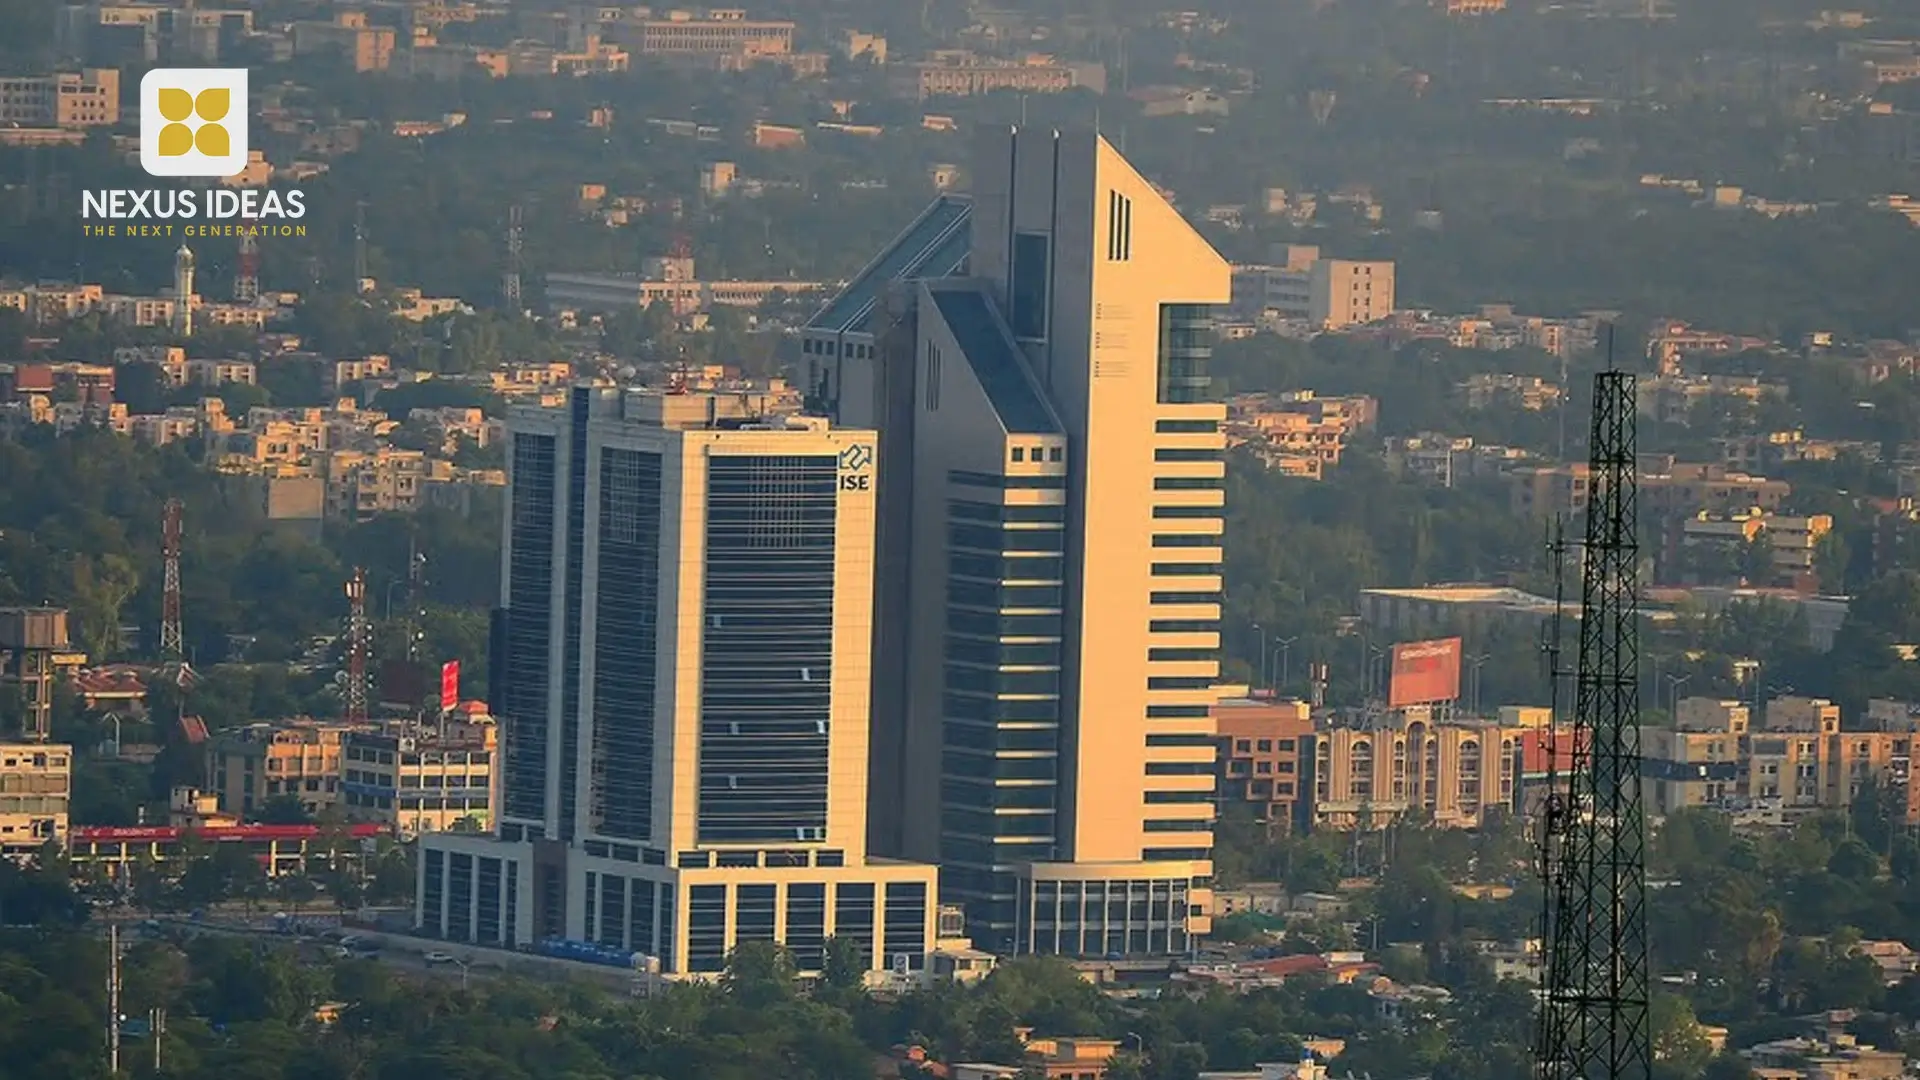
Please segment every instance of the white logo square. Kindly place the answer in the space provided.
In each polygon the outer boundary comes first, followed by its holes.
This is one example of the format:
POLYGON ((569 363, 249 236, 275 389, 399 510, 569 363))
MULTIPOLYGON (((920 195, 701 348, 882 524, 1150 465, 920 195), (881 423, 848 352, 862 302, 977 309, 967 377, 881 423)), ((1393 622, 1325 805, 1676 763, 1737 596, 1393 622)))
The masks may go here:
POLYGON ((164 68, 151 70, 142 78, 140 105, 140 156, 143 169, 153 176, 229 177, 244 170, 248 157, 248 69, 164 68))

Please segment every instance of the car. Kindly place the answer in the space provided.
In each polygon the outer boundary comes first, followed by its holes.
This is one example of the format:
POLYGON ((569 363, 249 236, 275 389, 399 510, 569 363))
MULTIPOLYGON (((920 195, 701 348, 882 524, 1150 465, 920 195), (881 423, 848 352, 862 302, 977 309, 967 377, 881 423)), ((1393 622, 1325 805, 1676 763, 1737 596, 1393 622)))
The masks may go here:
POLYGON ((442 965, 455 962, 455 958, 451 954, 440 951, 428 951, 422 957, 427 964, 442 965))

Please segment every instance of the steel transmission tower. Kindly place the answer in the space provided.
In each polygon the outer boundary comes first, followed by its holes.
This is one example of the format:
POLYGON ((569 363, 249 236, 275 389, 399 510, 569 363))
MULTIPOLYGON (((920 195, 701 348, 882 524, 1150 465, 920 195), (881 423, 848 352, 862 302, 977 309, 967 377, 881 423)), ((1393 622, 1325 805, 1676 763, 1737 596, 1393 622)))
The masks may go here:
POLYGON ((366 575, 364 569, 356 567, 352 576, 345 585, 345 593, 349 601, 349 612, 347 620, 347 667, 339 680, 343 706, 343 719, 350 723, 365 722, 368 715, 368 679, 367 674, 371 634, 366 612, 366 575))
POLYGON ((163 606, 158 645, 164 662, 177 663, 184 661, 180 567, 182 543, 182 523, 183 503, 178 499, 168 499, 164 505, 163 528, 163 606))
POLYGON ((521 205, 515 204, 510 208, 506 240, 507 267, 503 276, 503 302, 508 311, 517 316, 523 311, 522 275, 523 230, 521 205))
POLYGON ((1541 1080, 1647 1080, 1652 1068, 1645 891, 1644 826, 1639 786, 1635 420, 1635 378, 1630 373, 1608 369, 1596 375, 1590 444, 1590 485, 1586 516, 1578 657, 1570 766, 1549 797, 1542 837, 1547 897, 1547 968, 1535 1060, 1541 1080))
MULTIPOLYGON (((233 284, 233 299, 236 303, 249 304, 257 301, 259 292, 259 255, 257 238, 249 232, 242 235, 239 242, 237 266, 233 284)), ((257 224, 257 219, 246 219, 242 224, 250 228, 257 224)))

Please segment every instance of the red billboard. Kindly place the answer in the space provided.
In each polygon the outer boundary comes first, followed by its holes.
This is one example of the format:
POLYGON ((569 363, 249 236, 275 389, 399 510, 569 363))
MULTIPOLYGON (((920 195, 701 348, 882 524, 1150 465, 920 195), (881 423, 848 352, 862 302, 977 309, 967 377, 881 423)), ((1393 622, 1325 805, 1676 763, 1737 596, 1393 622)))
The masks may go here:
POLYGON ((460 664, 459 660, 449 660, 442 665, 440 676, 440 707, 442 711, 451 711, 459 705, 460 664))
POLYGON ((1401 643, 1392 647, 1387 706, 1395 708, 1457 700, 1461 689, 1462 640, 1458 637, 1401 643))

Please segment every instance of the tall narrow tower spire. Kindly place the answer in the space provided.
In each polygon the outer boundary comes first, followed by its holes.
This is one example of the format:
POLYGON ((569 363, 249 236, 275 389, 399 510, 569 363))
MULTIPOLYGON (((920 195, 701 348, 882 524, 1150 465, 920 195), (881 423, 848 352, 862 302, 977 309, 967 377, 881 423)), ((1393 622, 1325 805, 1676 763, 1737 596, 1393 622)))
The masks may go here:
POLYGON ((159 642, 162 659, 170 663, 176 663, 184 660, 180 571, 180 561, 182 542, 182 501, 170 498, 165 504, 163 522, 163 606, 159 642))
POLYGON ((1537 1059, 1542 1080, 1646 1080, 1652 1072, 1644 863, 1644 826, 1639 787, 1635 418, 1635 379, 1631 373, 1611 369, 1596 375, 1590 446, 1590 495, 1586 513, 1580 639, 1570 767, 1565 785, 1551 796, 1545 830, 1548 906, 1546 931, 1549 951, 1537 1059))
POLYGON ((176 253, 173 291, 175 300, 174 319, 174 330, 182 337, 191 336, 193 328, 192 305, 194 294, 195 257, 190 249, 183 244, 176 253))

